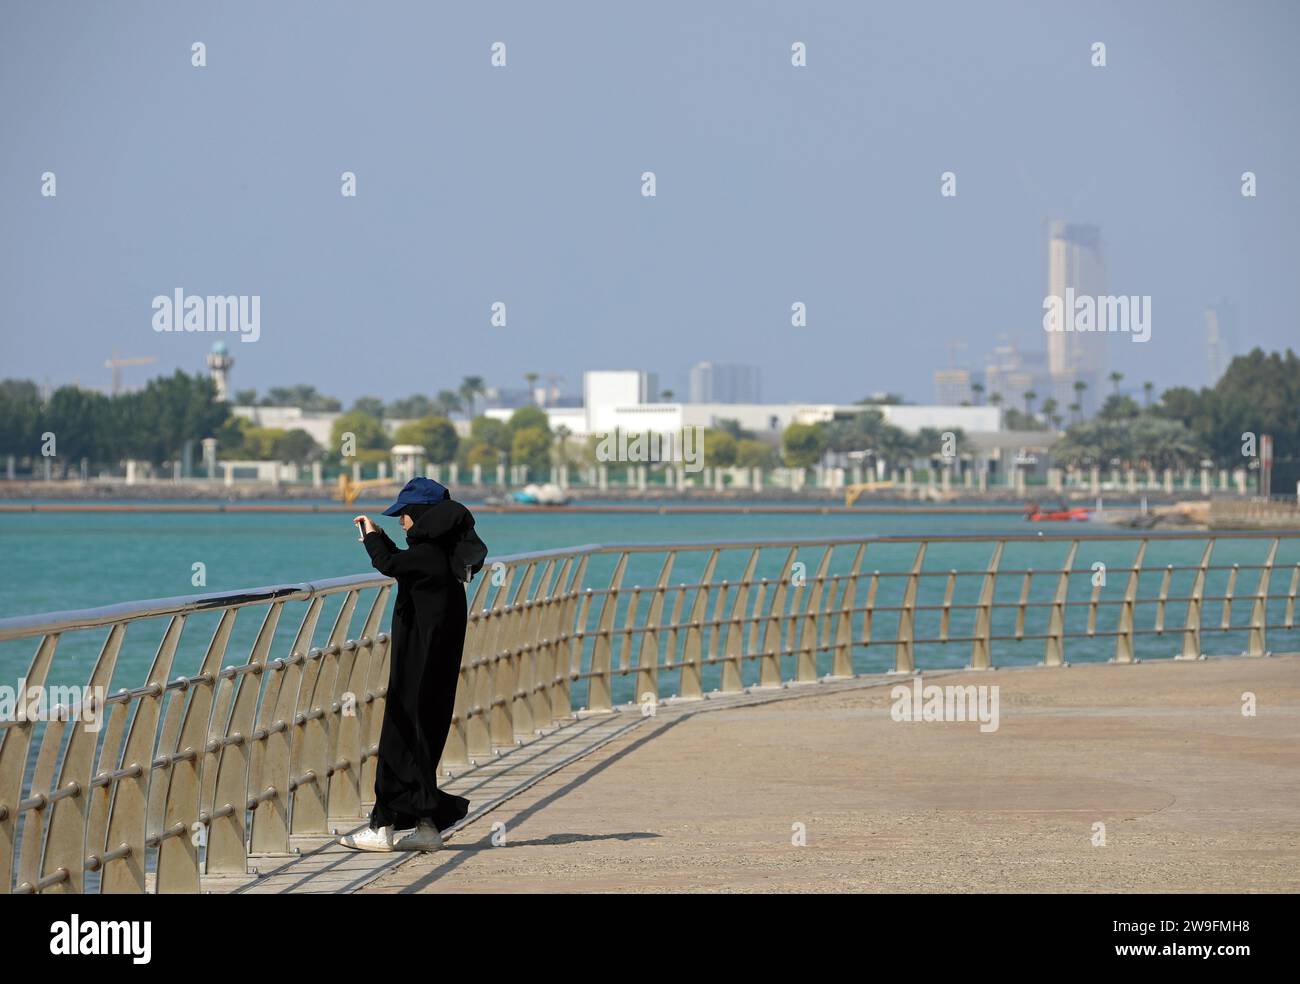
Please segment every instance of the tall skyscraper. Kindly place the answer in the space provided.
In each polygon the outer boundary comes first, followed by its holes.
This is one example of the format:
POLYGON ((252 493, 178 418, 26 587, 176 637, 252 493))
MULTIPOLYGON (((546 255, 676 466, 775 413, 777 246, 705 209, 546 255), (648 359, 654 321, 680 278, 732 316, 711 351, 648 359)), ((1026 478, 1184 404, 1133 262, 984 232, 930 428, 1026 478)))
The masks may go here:
POLYGON ((1221 301, 1215 304, 1207 305, 1205 312, 1206 375, 1206 385, 1213 387, 1222 376, 1235 353, 1234 344, 1236 329, 1236 305, 1229 301, 1221 301))
POLYGON ((758 367, 707 362, 700 362, 691 368, 689 380, 689 399, 691 403, 761 403, 761 376, 758 367))
POLYGON ((962 368, 935 369, 934 376, 935 397, 937 405, 957 406, 974 401, 971 386, 970 370, 962 368))
MULTIPOLYGON (((1074 382, 1081 381, 1088 385, 1083 397, 1085 407, 1097 406, 1103 398, 1102 387, 1108 341, 1103 306, 1099 304, 1093 331, 1063 331, 1047 333, 1047 363, 1052 395, 1062 407, 1075 400, 1074 382)), ((1048 234, 1048 296, 1058 298, 1065 306, 1068 289, 1072 289, 1074 297, 1089 296, 1095 299, 1106 295, 1106 276, 1099 231, 1096 226, 1052 220, 1048 234)), ((1063 313, 1067 323, 1072 324, 1073 311, 1066 309, 1063 313)))

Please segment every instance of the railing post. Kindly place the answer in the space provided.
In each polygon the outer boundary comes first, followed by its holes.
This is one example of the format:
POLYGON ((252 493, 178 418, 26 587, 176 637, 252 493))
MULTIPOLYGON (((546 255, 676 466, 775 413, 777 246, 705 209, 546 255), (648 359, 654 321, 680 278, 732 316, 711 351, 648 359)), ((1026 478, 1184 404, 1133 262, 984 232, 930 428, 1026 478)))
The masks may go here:
MULTIPOLYGON (((500 655, 505 623, 504 613, 507 608, 517 566, 511 565, 504 570, 502 579, 488 602, 486 593, 491 590, 485 584, 482 588, 481 605, 478 609, 477 629, 473 634, 473 657, 471 661, 472 686, 467 704, 466 754, 471 765, 491 755, 498 716, 496 697, 498 674, 502 672, 500 655)), ((508 721, 500 736, 502 742, 507 740, 509 732, 508 721)))
MULTIPOLYGON (((291 805, 290 786, 291 781, 293 716, 302 677, 323 603, 322 597, 315 597, 310 603, 297 633, 289 656, 268 666, 271 675, 266 685, 253 735, 254 743, 250 762, 245 763, 248 801, 253 801, 250 854, 283 855, 289 851, 289 825, 291 805)), ((261 681, 243 676, 240 683, 240 699, 245 689, 251 689, 254 705, 261 681)), ((220 769, 225 770, 227 766, 224 753, 220 769)), ((376 713, 382 717, 382 703, 376 713)))
POLYGON ((797 548, 791 548, 787 556, 780 578, 775 580, 769 609, 764 617, 766 622, 763 649, 760 659, 760 676, 759 685, 765 687, 779 687, 782 681, 781 672, 782 641, 781 620, 784 612, 787 587, 797 555, 797 548))
POLYGON ((490 572, 485 572, 467 603, 467 623, 451 726, 441 761, 443 767, 469 765, 470 734, 483 715, 474 713, 480 677, 482 639, 486 628, 486 619, 482 612, 491 578, 490 572))
MULTIPOLYGON (((22 848, 18 866, 18 880, 21 886, 31 886, 34 891, 38 888, 40 860, 48 803, 41 803, 28 809, 24 820, 22 848)), ((43 791, 51 788, 57 756, 63 745, 63 735, 68 722, 56 718, 46 721, 33 774, 28 788, 33 791, 39 790, 43 791)), ((26 693, 19 695, 19 701, 27 701, 26 693)), ((20 794, 14 802, 23 800, 20 794)), ((27 688, 33 684, 26 683, 27 688)))
POLYGON ((797 682, 815 682, 817 678, 816 658, 821 619, 819 611, 825 592, 825 580, 834 547, 828 545, 823 552, 813 586, 809 592, 803 616, 796 657, 796 669, 795 678, 797 682))
POLYGON ((1242 655, 1254 657, 1266 656, 1267 606, 1271 573, 1279 543, 1279 538, 1273 538, 1259 577, 1252 609, 1247 651, 1242 655))
POLYGON ((647 698, 655 705, 659 700, 658 669, 660 646, 659 632, 661 625, 666 590, 676 556, 675 551, 669 550, 664 559, 652 596, 644 627, 639 653, 634 700, 643 704, 647 698))
POLYGON ((1231 612, 1234 599, 1235 587, 1239 572, 1239 565, 1235 563, 1231 566, 1223 600, 1221 629, 1226 630, 1230 628, 1231 622, 1231 612))
POLYGON ((1283 627, 1288 630, 1292 629, 1295 625, 1295 614, 1297 594, 1300 587, 1300 563, 1296 563, 1293 568, 1287 596, 1283 623, 1283 627))
POLYGON ((1184 629, 1182 651, 1174 658, 1183 660, 1192 659, 1202 659, 1201 642, 1201 626, 1202 608, 1207 569, 1216 541, 1210 537, 1204 550, 1189 598, 1186 620, 1184 629))
POLYGON ((1032 568, 1027 568, 1022 576, 1021 590, 1016 609, 1014 629, 1014 637, 1016 641, 1022 641, 1025 633, 1026 615, 1034 572, 1032 568))
POLYGON ((1156 615, 1154 627, 1157 635, 1164 635, 1167 605, 1173 572, 1173 565, 1167 564, 1163 574, 1156 609, 1156 615))
POLYGON ((992 669, 991 648, 991 637, 992 611, 995 598, 996 580, 1001 558, 1005 547, 1005 541, 998 540, 983 577, 976 615, 971 659, 969 669, 974 670, 992 669))
POLYGON ((590 670, 588 706, 589 711, 611 711, 611 684, 612 632, 614 624, 620 586, 626 570, 628 554, 624 552, 619 556, 606 593, 603 598, 597 625, 590 670))
POLYGON ((1080 541, 1074 540, 1071 545, 1059 576, 1049 618, 1045 647, 1043 665, 1047 666, 1058 667, 1067 665, 1064 656, 1065 614, 1070 577, 1080 541))
POLYGON ((560 613, 559 645, 556 658, 556 673, 558 677, 553 695, 553 702, 558 717, 565 718, 572 717, 574 713, 571 688, 572 682, 581 671, 581 662, 584 651, 581 627, 585 626, 589 596, 583 590, 588 556, 584 553, 578 560, 575 571, 568 585, 560 613))
MULTIPOLYGON (((391 588, 386 585, 378 589, 363 623, 353 658, 346 663, 346 676, 341 663, 330 712, 334 718, 333 747, 329 758, 337 767, 330 776, 327 798, 327 813, 329 817, 353 819, 362 815, 362 765, 365 760, 363 743, 370 706, 364 698, 371 663, 376 657, 376 640, 391 588)), ((453 726, 458 746, 463 747, 463 727, 453 726)))
POLYGON ((724 635, 721 692, 737 692, 743 689, 743 674, 742 659, 745 651, 743 622, 749 595, 749 585, 757 566, 759 551, 756 547, 751 552, 737 588, 724 635))
POLYGON ((865 542, 857 545, 849 574, 846 579, 840 599, 840 606, 836 616, 835 642, 830 676, 836 679, 855 676, 852 657, 853 623, 856 601, 856 587, 866 547, 865 542))
POLYGON ((899 614, 894 673, 914 673, 915 609, 919 579, 927 547, 929 541, 922 541, 917 550, 905 587, 902 607, 899 614))
POLYGON ((496 685, 493 702, 497 712, 493 718, 493 745, 512 746, 533 733, 530 709, 523 685, 527 683, 523 665, 523 648, 526 643, 525 629, 530 611, 529 599, 537 566, 535 561, 526 565, 509 604, 504 612, 503 645, 498 664, 499 671, 495 678, 496 685))
POLYGON ((571 715, 571 708, 561 708, 558 698, 567 676, 564 664, 567 651, 567 634, 563 625, 563 617, 567 608, 569 584, 575 566, 573 558, 565 558, 561 564, 554 583, 550 587, 542 613, 541 648, 538 657, 537 681, 538 685, 538 705, 536 718, 545 727, 551 727, 561 719, 571 715))
POLYGON ((328 714, 324 705, 333 697, 335 684, 346 647, 349 659, 356 648, 349 631, 359 592, 355 590, 348 592, 340 608, 325 647, 313 651, 300 682, 293 727, 290 779, 293 794, 290 832, 294 835, 323 835, 328 833, 327 798, 331 756, 332 715, 328 714))
MULTIPOLYGON (((86 720, 82 717, 76 721, 60 773, 59 789, 75 783, 80 791, 75 795, 53 803, 41 874, 42 878, 62 868, 69 874, 66 880, 46 891, 52 894, 81 894, 84 890, 86 832, 88 827, 93 799, 91 783, 98 733, 88 730, 86 720)), ((88 693, 92 695, 107 693, 126 630, 126 623, 117 623, 111 627, 88 681, 88 693)), ((10 878, 6 875, 0 878, 0 895, 10 892, 10 878)), ((100 725, 107 708, 94 696, 100 725)), ((0 782, 0 805, 4 803, 3 782, 0 782)), ((0 776, 4 775, 3 754, 0 754, 0 776)), ((4 846, 4 837, 0 833, 0 851, 4 846)))
MULTIPOLYGON (((0 730, 0 894, 9 894, 13 876, 18 824, 28 757, 34 724, 29 718, 0 730)), ((43 687, 59 640, 59 633, 50 633, 42 638, 24 681, 26 687, 43 687)))
POLYGON ((170 832, 179 825, 183 830, 180 834, 165 837, 159 844, 156 869, 156 890, 158 894, 177 893, 194 894, 200 892, 199 844, 206 842, 210 818, 201 817, 201 776, 206 752, 205 743, 209 728, 218 675, 239 610, 231 608, 223 611, 196 678, 189 689, 193 691, 187 703, 183 691, 172 694, 172 706, 183 706, 183 716, 175 749, 177 753, 168 782, 162 785, 162 807, 155 833, 170 832))
POLYGON ((684 699, 702 699, 703 621, 706 615, 711 584, 719 554, 719 549, 712 549, 700 578, 700 587, 696 589, 692 604, 684 639, 680 678, 680 696, 684 699))
POLYGON ((554 577, 558 577, 557 561, 551 559, 545 563, 532 599, 526 603, 526 615, 522 629, 523 636, 520 658, 520 690, 527 708, 528 730, 523 734, 534 734, 550 724, 550 703, 547 690, 550 681, 549 626, 554 577))
POLYGON ((1144 538, 1140 544, 1127 580, 1124 598, 1121 605, 1118 621, 1116 643, 1116 654, 1112 662, 1126 664, 1136 662, 1134 655, 1134 631, 1136 598, 1143 560, 1149 542, 1144 538))
POLYGON ((122 846, 126 849, 123 856, 104 865, 100 888, 102 894, 143 894, 146 889, 146 815, 153 756, 157 741, 165 685, 185 622, 185 615, 173 615, 170 620, 144 684, 151 691, 138 696, 119 767, 133 772, 115 781, 109 814, 106 845, 111 850, 122 846))

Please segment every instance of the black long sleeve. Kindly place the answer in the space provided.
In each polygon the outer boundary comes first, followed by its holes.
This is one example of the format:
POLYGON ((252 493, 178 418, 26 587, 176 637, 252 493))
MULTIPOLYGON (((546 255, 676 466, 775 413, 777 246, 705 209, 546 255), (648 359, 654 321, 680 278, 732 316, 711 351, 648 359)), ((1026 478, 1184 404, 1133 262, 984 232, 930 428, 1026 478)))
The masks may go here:
POLYGON ((362 540, 376 570, 389 577, 397 577, 420 570, 422 566, 418 558, 412 557, 412 549, 400 550, 384 531, 376 527, 375 531, 366 534, 362 540))

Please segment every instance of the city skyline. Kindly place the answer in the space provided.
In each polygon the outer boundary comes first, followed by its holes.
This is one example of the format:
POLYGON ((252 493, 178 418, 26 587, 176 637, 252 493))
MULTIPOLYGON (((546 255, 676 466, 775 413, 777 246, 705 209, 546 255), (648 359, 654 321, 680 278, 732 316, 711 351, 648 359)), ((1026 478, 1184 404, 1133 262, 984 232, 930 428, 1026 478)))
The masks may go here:
POLYGON ((1290 260, 1300 249, 1300 193, 1285 178, 1300 150, 1286 95, 1294 89, 1295 10, 1263 5, 1246 14, 1204 3, 1032 11, 1005 2, 943 11, 944 31, 932 32, 925 10, 828 4, 813 16, 772 3, 719 11, 670 4, 652 19, 617 9, 536 12, 508 2, 506 22, 487 11, 409 9, 409 30, 395 38, 385 17, 258 10, 255 34, 212 13, 146 3, 122 11, 76 8, 86 39, 111 31, 119 46, 66 45, 72 7, 25 7, 0 40, 0 86, 23 97, 0 105, 13 150, 0 163, 0 287, 7 299, 0 354, 6 376, 101 386, 108 357, 156 359, 149 372, 201 371, 212 337, 153 331, 151 299, 175 291, 260 297, 261 331, 255 344, 233 340, 235 389, 309 382, 349 403, 361 395, 427 392, 473 374, 513 387, 529 372, 567 376, 570 393, 582 368, 638 367, 683 394, 691 367, 703 359, 756 365, 766 400, 856 400, 883 390, 925 401, 942 346, 956 336, 974 353, 995 349, 1004 334, 1021 353, 1042 349, 1043 236, 1054 218, 1103 230, 1108 289, 1155 299, 1151 343, 1125 347, 1113 368, 1164 387, 1200 384, 1207 364, 1205 307, 1229 297, 1237 304, 1238 350, 1282 350, 1297 335, 1290 260), (1230 41, 1252 56, 1220 65, 1219 48, 1230 41), (504 37, 509 64, 492 66, 489 46, 504 37), (189 61, 195 39, 207 45, 203 68, 189 61), (806 46, 806 66, 791 65, 792 43, 806 46), (159 139, 169 122, 182 121, 180 139, 159 139), (1104 65, 1095 64, 1095 44, 1109 44, 1104 65))

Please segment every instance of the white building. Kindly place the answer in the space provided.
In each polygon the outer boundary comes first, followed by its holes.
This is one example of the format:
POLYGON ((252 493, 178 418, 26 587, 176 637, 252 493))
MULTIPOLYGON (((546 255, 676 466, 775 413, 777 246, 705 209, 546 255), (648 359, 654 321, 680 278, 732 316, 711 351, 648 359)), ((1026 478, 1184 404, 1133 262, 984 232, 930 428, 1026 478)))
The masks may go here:
MULTIPOLYGON (((653 388, 647 385, 649 374, 633 371, 605 372, 587 372, 584 377, 584 406, 580 408, 539 408, 547 415, 552 431, 563 425, 576 437, 622 431, 630 433, 677 432, 687 427, 717 428, 723 420, 734 420, 743 429, 775 441, 790 424, 826 422, 839 418, 850 418, 867 409, 879 410, 887 422, 911 433, 923 428, 972 432, 994 432, 1001 428, 1001 411, 995 406, 948 406, 768 403, 657 403, 644 398, 653 388)), ((514 411, 504 408, 487 410, 487 416, 506 421, 514 411)))
POLYGON ((341 413, 331 412, 305 411, 298 407, 278 406, 235 406, 230 409, 234 415, 248 420, 256 426, 286 430, 300 429, 307 432, 317 444, 326 447, 330 445, 332 426, 341 413))

